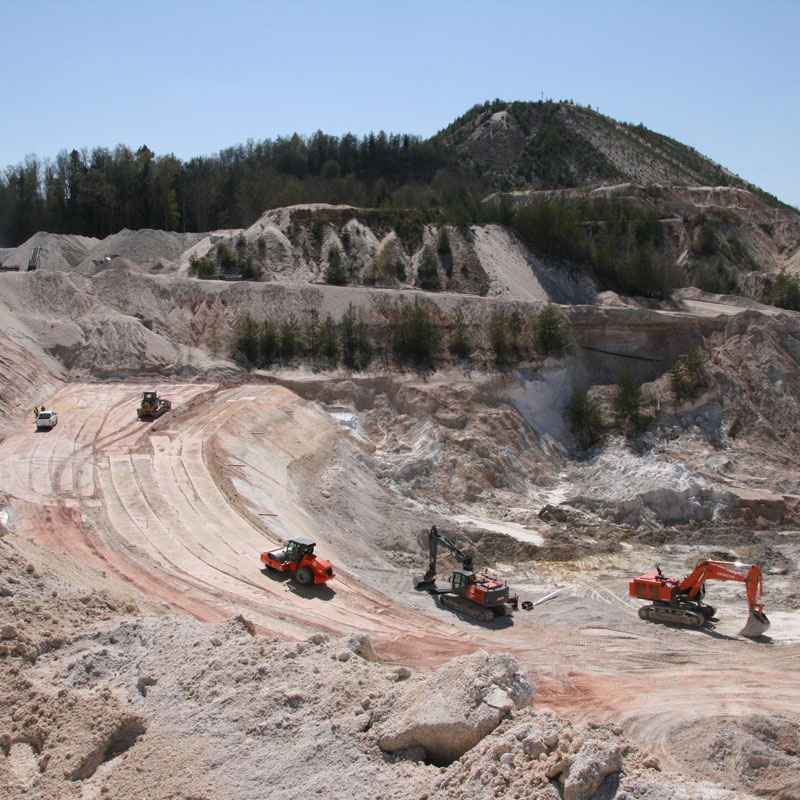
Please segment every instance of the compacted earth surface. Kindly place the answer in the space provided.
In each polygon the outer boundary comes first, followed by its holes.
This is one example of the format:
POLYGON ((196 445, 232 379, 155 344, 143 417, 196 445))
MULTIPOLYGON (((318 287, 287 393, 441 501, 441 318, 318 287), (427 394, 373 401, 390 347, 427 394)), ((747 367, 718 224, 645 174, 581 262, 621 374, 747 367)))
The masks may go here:
MULTIPOLYGON (((446 367, 436 372, 250 371, 167 330, 185 331, 188 306, 131 337, 125 302, 148 315, 138 273, 119 271, 114 314, 107 311, 110 295, 83 297, 67 272, 4 275, 0 446, 0 796, 12 798, 417 798, 657 799, 800 798, 800 579, 800 472, 797 465, 800 329, 794 316, 696 293, 667 310, 640 310, 611 297, 593 309, 564 307, 587 347, 520 371, 446 367), (645 383, 650 425, 631 439, 614 432, 593 452, 578 451, 565 423, 566 400, 581 381, 606 405, 608 359, 639 341, 681 340, 689 327, 702 343, 710 375, 704 393, 677 404, 664 374, 645 383), (754 640, 738 634, 748 617, 744 585, 710 581, 707 598, 718 610, 705 628, 692 629, 642 621, 627 583, 659 565, 664 574, 682 579, 702 558, 761 565, 770 629, 754 640), (412 581, 428 567, 428 531, 434 524, 520 599, 516 613, 484 624, 454 611, 412 581), (328 584, 307 587, 263 567, 258 556, 293 536, 311 538, 337 574, 328 584), (155 389, 173 408, 155 421, 136 418, 140 392, 155 389), (31 408, 42 403, 59 414, 55 428, 36 431, 31 408), (112 369, 135 358, 148 363, 172 357, 174 369, 112 369), (63 311, 68 283, 72 316, 63 311)), ((459 563, 442 550, 437 579, 440 590, 459 563)), ((190 301, 198 315, 221 301, 213 285, 207 298, 190 301)))

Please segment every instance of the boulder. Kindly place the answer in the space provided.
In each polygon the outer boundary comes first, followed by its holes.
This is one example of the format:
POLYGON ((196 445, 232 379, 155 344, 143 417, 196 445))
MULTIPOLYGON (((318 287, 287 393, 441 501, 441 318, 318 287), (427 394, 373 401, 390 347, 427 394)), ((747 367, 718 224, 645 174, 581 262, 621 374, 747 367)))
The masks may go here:
POLYGON ((348 650, 367 661, 375 662, 377 659, 371 640, 364 634, 358 633, 352 635, 347 639, 346 646, 348 650))
POLYGON ((573 758, 569 767, 565 774, 563 800, 589 800, 600 786, 606 776, 621 769, 621 750, 619 744, 605 742, 595 739, 590 739, 583 744, 573 758))
POLYGON ((508 654, 490 655, 481 649, 473 654, 457 658, 445 664, 426 680, 408 687, 402 713, 387 720, 379 732, 379 744, 386 752, 396 752, 417 746, 424 748, 428 762, 441 766, 450 764, 474 746, 497 726, 511 711, 529 705, 533 697, 533 688, 519 672, 516 660, 508 654))

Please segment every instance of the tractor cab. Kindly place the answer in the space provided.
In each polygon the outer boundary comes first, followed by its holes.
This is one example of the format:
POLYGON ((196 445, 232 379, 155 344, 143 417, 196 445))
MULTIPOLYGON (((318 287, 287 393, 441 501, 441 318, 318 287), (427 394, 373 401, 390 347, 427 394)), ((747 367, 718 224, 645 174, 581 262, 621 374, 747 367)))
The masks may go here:
POLYGON ((315 544, 312 540, 306 538, 296 537, 288 541, 285 547, 279 550, 272 551, 270 554, 274 560, 284 563, 290 563, 299 564, 305 554, 313 555, 315 544))
POLYGON ((157 393, 154 391, 144 391, 142 394, 142 400, 141 398, 142 405, 149 405, 157 403, 157 393))

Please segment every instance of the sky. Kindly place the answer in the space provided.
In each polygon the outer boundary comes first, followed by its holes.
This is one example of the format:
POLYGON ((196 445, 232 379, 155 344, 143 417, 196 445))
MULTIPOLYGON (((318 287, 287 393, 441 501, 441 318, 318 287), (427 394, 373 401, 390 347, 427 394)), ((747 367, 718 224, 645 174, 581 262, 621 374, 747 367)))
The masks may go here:
POLYGON ((355 0, 284 2, 248 0, 138 0, 134 3, 87 0, 0 0, 0 28, 4 33, 0 56, 0 169, 20 163, 30 154, 52 159, 63 149, 146 145, 158 155, 173 154, 182 159, 214 154, 229 146, 292 134, 392 132, 432 136, 477 103, 487 100, 573 100, 620 121, 638 123, 683 142, 791 205, 800 207, 800 49, 797 45, 800 16, 799 0, 575 0, 571 2, 440 0, 395 2, 355 0))

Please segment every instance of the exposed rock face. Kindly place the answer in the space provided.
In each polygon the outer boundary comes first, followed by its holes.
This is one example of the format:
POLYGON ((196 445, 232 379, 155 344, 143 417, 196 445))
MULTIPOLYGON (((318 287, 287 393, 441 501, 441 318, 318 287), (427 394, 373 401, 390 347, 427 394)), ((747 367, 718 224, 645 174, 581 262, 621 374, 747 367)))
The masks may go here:
POLYGON ((381 732, 379 743, 385 751, 394 752, 422 746, 428 760, 435 764, 450 764, 475 745, 501 722, 511 711, 528 705, 533 697, 533 689, 519 672, 516 661, 509 655, 489 655, 482 649, 471 655, 460 657, 440 668, 420 687, 409 688, 406 711, 387 722, 381 732))

